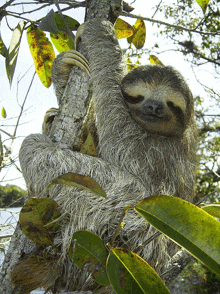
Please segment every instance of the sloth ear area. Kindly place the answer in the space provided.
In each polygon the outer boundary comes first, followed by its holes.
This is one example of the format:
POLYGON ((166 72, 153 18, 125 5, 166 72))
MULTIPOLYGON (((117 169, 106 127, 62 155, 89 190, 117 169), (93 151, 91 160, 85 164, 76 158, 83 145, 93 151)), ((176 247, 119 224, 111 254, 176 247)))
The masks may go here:
POLYGON ((62 61, 66 64, 71 65, 75 65, 84 70, 89 76, 90 74, 89 64, 87 60, 82 54, 75 50, 71 50, 73 49, 69 50, 65 53, 64 53, 62 61))

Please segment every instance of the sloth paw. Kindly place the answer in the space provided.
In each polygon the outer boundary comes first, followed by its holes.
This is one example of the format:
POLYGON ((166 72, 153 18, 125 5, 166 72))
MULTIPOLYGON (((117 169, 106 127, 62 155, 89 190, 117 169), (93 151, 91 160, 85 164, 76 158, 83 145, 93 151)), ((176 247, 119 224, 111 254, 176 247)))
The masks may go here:
POLYGON ((60 88, 65 87, 66 83, 67 83, 72 66, 75 65, 79 67, 89 74, 89 66, 88 62, 84 56, 78 52, 74 50, 70 50, 66 52, 63 52, 57 56, 53 62, 52 69, 52 80, 56 89, 57 85, 60 88))
POLYGON ((44 117, 43 123, 42 126, 42 133, 47 136, 49 136, 52 125, 53 122, 55 117, 58 113, 59 109, 55 108, 50 108, 46 113, 44 117))
POLYGON ((75 65, 79 67, 85 71, 88 75, 90 74, 89 65, 89 64, 86 58, 81 54, 77 51, 71 49, 64 53, 62 60, 63 62, 64 63, 68 65, 75 65))

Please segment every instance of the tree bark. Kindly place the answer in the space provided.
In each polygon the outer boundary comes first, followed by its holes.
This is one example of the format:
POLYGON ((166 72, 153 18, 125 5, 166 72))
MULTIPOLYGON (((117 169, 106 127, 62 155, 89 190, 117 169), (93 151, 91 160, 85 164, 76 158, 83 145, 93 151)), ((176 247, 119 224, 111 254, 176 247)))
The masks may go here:
MULTIPOLYGON (((88 78, 86 73, 79 68, 74 67, 70 74, 68 83, 65 89, 63 97, 59 105, 59 112, 54 121, 51 131, 50 138, 64 148, 74 149, 78 144, 81 134, 81 130, 85 116, 87 112, 91 95, 87 87, 88 78)), ((16 264, 20 257, 26 254, 34 253, 36 249, 35 243, 28 239, 22 232, 18 221, 18 223, 13 236, 11 239, 10 245, 2 265, 2 269, 0 275, 0 294, 13 294, 17 293, 17 289, 11 282, 11 273, 15 264, 16 264)), ((109 1, 103 0, 90 0, 88 3, 86 21, 95 18, 107 19, 114 22, 122 8, 122 0, 113 0, 109 1)), ((84 54, 83 49, 79 47, 79 51, 84 54)), ((80 292, 81 293, 92 293, 90 292, 80 292)), ((79 292, 75 291, 73 293, 77 294, 79 292)))

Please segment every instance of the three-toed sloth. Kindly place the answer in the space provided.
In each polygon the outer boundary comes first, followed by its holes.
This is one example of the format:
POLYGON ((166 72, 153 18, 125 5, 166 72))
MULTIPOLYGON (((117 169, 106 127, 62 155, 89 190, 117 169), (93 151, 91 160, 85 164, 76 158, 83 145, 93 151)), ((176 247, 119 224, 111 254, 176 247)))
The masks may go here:
MULTIPOLYGON (((85 191, 70 187, 57 185, 51 188, 50 195, 59 204, 63 218, 62 229, 58 236, 59 244, 62 248, 62 261, 67 260, 68 250, 74 232, 82 229, 97 233, 106 243, 112 238, 124 208, 128 205, 134 205, 142 199, 152 195, 164 194, 179 197, 193 202, 194 192, 196 156, 196 128, 194 118, 193 96, 188 86, 180 73, 171 67, 163 66, 141 66, 133 70, 124 76, 122 53, 112 25, 107 21, 96 19, 84 24, 80 37, 82 44, 86 50, 89 67, 96 118, 96 124, 98 139, 98 158, 89 156, 67 149, 61 149, 44 134, 33 134, 24 139, 20 152, 20 161, 23 173, 28 189, 31 193, 40 197, 46 197, 46 188, 51 180, 64 173, 72 172, 91 177, 107 192, 107 198, 96 196, 85 191)), ((147 245, 143 244, 151 235, 155 233, 155 229, 132 210, 129 210, 123 222, 125 223, 116 240, 116 245, 128 248, 138 254, 153 266, 160 275, 165 270, 170 258, 174 252, 174 244, 164 236, 160 236, 147 245)), ((95 283, 85 275, 83 279, 79 277, 79 270, 70 270, 74 276, 69 280, 68 289, 94 289, 95 283)), ((63 53, 59 61, 54 63, 53 71, 58 71, 58 78, 53 80, 57 89, 62 81, 62 87, 67 77, 59 73, 61 67, 69 67, 71 60, 76 58, 75 54, 63 53)), ((53 270, 54 279, 49 279, 43 287, 50 287, 59 281, 58 277, 62 273, 55 275, 53 270)), ((68 270, 65 261, 63 266, 65 274, 68 270)), ((44 277, 50 271, 48 266, 45 270, 44 277)))

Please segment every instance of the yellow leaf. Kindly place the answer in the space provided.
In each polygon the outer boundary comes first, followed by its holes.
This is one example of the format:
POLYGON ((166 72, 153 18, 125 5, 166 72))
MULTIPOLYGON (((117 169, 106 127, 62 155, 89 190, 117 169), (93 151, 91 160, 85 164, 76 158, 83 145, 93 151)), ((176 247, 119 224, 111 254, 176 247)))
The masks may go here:
POLYGON ((1 114, 4 119, 5 117, 6 119, 7 115, 6 111, 4 107, 2 107, 2 109, 1 114))
POLYGON ((205 14, 209 1, 210 0, 195 0, 199 5, 202 9, 204 14, 205 14))
POLYGON ((80 151, 81 153, 95 157, 97 157, 97 154, 95 146, 91 133, 89 133, 85 142, 82 147, 80 151))
POLYGON ((51 78, 51 69, 52 63, 55 57, 55 55, 52 44, 50 42, 43 31, 39 30, 36 26, 32 26, 28 28, 27 33, 27 38, 29 46, 32 56, 34 60, 35 66, 36 71, 40 79, 44 86, 48 88, 51 84, 52 83, 51 78))
POLYGON ((133 27, 130 24, 119 18, 118 17, 115 23, 114 28, 116 32, 117 37, 118 39, 123 38, 127 38, 131 36, 132 34, 133 36, 134 31, 133 27))
POLYGON ((159 58, 154 55, 150 55, 149 58, 151 64, 164 66, 164 65, 159 59, 159 58))
POLYGON ((133 27, 134 29, 134 34, 129 38, 127 40, 130 45, 132 42, 137 49, 141 49, 144 45, 146 36, 146 30, 144 21, 140 19, 137 19, 137 20, 133 27))

